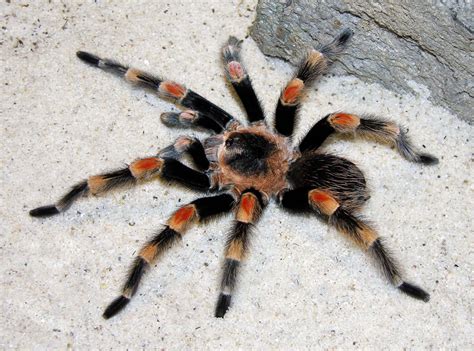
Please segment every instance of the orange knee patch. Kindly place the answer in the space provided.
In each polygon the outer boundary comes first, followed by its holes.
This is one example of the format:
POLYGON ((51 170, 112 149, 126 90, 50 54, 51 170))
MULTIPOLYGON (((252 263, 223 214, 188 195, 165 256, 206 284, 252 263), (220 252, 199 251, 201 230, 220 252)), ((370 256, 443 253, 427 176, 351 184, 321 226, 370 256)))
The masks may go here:
POLYGON ((186 228, 186 227, 194 218, 196 211, 195 205, 190 204, 183 207, 177 210, 170 219, 168 223, 169 227, 182 235, 186 228))
POLYGON ((334 213, 340 205, 333 197, 326 192, 316 189, 309 191, 308 196, 310 204, 318 208, 323 214, 330 215, 334 213))
POLYGON ((258 215, 259 211, 259 206, 257 197, 251 193, 245 193, 242 197, 238 208, 236 217, 237 221, 245 223, 251 223, 255 220, 258 215))
POLYGON ((186 88, 183 86, 175 82, 171 81, 165 81, 161 83, 159 87, 159 91, 167 96, 178 99, 180 99, 184 97, 186 93, 186 88))
POLYGON ((300 97, 302 91, 303 91, 304 87, 304 83, 301 79, 297 78, 294 78, 294 79, 290 81, 284 90, 281 95, 281 102, 286 105, 291 105, 296 103, 300 97))
POLYGON ((354 115, 345 113, 337 113, 330 116, 329 119, 330 124, 338 131, 341 132, 347 132, 354 131, 360 124, 360 118, 354 115))
POLYGON ((242 66, 239 62, 235 61, 232 61, 227 64, 227 70, 230 77, 232 81, 240 82, 244 77, 245 76, 245 72, 242 66))
POLYGON ((151 158, 146 158, 138 160, 132 163, 129 168, 133 176, 138 179, 144 179, 149 177, 153 175, 160 170, 163 163, 162 159, 154 157, 149 157, 151 158))

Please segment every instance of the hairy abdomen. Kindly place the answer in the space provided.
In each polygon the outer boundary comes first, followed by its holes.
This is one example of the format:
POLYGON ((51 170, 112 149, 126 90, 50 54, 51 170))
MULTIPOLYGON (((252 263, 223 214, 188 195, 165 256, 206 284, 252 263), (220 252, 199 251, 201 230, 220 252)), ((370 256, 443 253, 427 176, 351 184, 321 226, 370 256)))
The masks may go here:
POLYGON ((343 158, 328 154, 320 154, 315 152, 311 152, 305 154, 289 166, 288 179, 293 189, 300 188, 317 188, 328 192, 345 208, 349 210, 355 210, 359 208, 368 200, 369 196, 364 175, 360 169, 353 163, 343 158))

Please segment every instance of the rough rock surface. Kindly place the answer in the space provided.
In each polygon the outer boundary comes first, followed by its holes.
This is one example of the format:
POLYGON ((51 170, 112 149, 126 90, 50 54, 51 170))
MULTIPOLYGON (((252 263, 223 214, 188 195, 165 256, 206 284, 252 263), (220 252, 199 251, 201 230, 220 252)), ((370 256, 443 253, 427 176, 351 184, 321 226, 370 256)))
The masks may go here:
POLYGON ((352 43, 345 56, 332 70, 337 74, 351 74, 372 82, 378 82, 393 90, 401 90, 419 94, 430 94, 431 100, 455 112, 459 117, 472 123, 474 119, 472 113, 474 98, 474 56, 473 52, 474 24, 474 13, 471 1, 419 1, 397 0, 375 1, 356 0, 350 1, 334 0, 330 1, 296 0, 275 1, 271 0, 259 0, 256 20, 251 31, 251 35, 265 54, 282 58, 295 63, 307 47, 315 47, 328 40, 345 27, 351 28, 355 33, 352 43), (426 86, 429 90, 423 89, 420 85, 426 86))

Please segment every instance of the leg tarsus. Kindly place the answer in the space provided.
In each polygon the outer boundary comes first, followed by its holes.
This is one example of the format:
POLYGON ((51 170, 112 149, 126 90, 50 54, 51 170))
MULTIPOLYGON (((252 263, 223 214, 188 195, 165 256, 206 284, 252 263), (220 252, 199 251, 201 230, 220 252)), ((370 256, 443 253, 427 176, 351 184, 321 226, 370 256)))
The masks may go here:
POLYGON ((216 307, 215 312, 215 317, 218 318, 223 318, 230 306, 231 300, 231 295, 220 293, 216 307))
POLYGON ((114 301, 110 303, 103 313, 103 317, 104 319, 108 319, 116 315, 117 314, 126 307, 126 306, 130 301, 130 299, 122 295, 118 297, 114 300, 114 301))
POLYGON ((49 217, 60 213, 60 212, 55 205, 49 205, 45 206, 42 206, 29 211, 30 216, 35 217, 49 217))
POLYGON ((430 294, 425 291, 421 288, 415 285, 405 282, 404 282, 397 288, 400 290, 411 297, 422 301, 427 302, 430 300, 430 294))

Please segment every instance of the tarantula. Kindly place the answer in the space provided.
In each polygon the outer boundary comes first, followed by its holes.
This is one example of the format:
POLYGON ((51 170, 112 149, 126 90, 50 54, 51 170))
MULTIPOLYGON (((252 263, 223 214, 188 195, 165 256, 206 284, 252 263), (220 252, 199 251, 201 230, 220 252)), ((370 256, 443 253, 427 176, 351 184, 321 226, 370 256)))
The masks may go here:
POLYGON ((55 204, 30 210, 31 217, 46 217, 66 211, 79 197, 102 194, 120 187, 158 178, 177 183, 198 191, 218 194, 197 199, 181 207, 171 215, 166 226, 143 246, 134 261, 120 295, 105 310, 103 316, 108 319, 123 309, 135 293, 144 272, 160 255, 183 236, 191 223, 235 210, 235 221, 227 239, 220 293, 215 311, 215 317, 223 317, 230 305, 241 263, 248 250, 251 231, 268 203, 272 198, 288 211, 313 213, 322 218, 374 256, 390 282, 400 290, 413 298, 429 301, 429 294, 422 289, 405 281, 395 261, 389 254, 374 228, 357 214, 369 197, 364 175, 355 164, 341 157, 319 152, 318 149, 331 134, 353 134, 374 139, 393 146, 407 160, 429 165, 437 163, 437 159, 431 155, 419 153, 408 140, 403 130, 396 123, 371 116, 360 117, 350 113, 331 113, 317 122, 295 148, 292 144, 292 135, 304 92, 324 73, 342 51, 353 33, 347 28, 330 43, 310 52, 301 62, 294 76, 282 90, 276 109, 273 128, 265 122, 264 113, 240 58, 241 42, 232 36, 222 50, 226 75, 240 99, 247 114, 249 125, 243 125, 231 115, 193 91, 179 84, 83 51, 77 52, 77 56, 86 63, 123 77, 133 84, 153 90, 159 96, 170 100, 188 109, 178 113, 165 113, 160 116, 166 126, 197 127, 215 133, 201 142, 196 138, 182 136, 153 156, 135 160, 126 168, 93 176, 77 184, 55 204), (189 167, 178 160, 186 154, 193 160, 194 168, 189 167))

